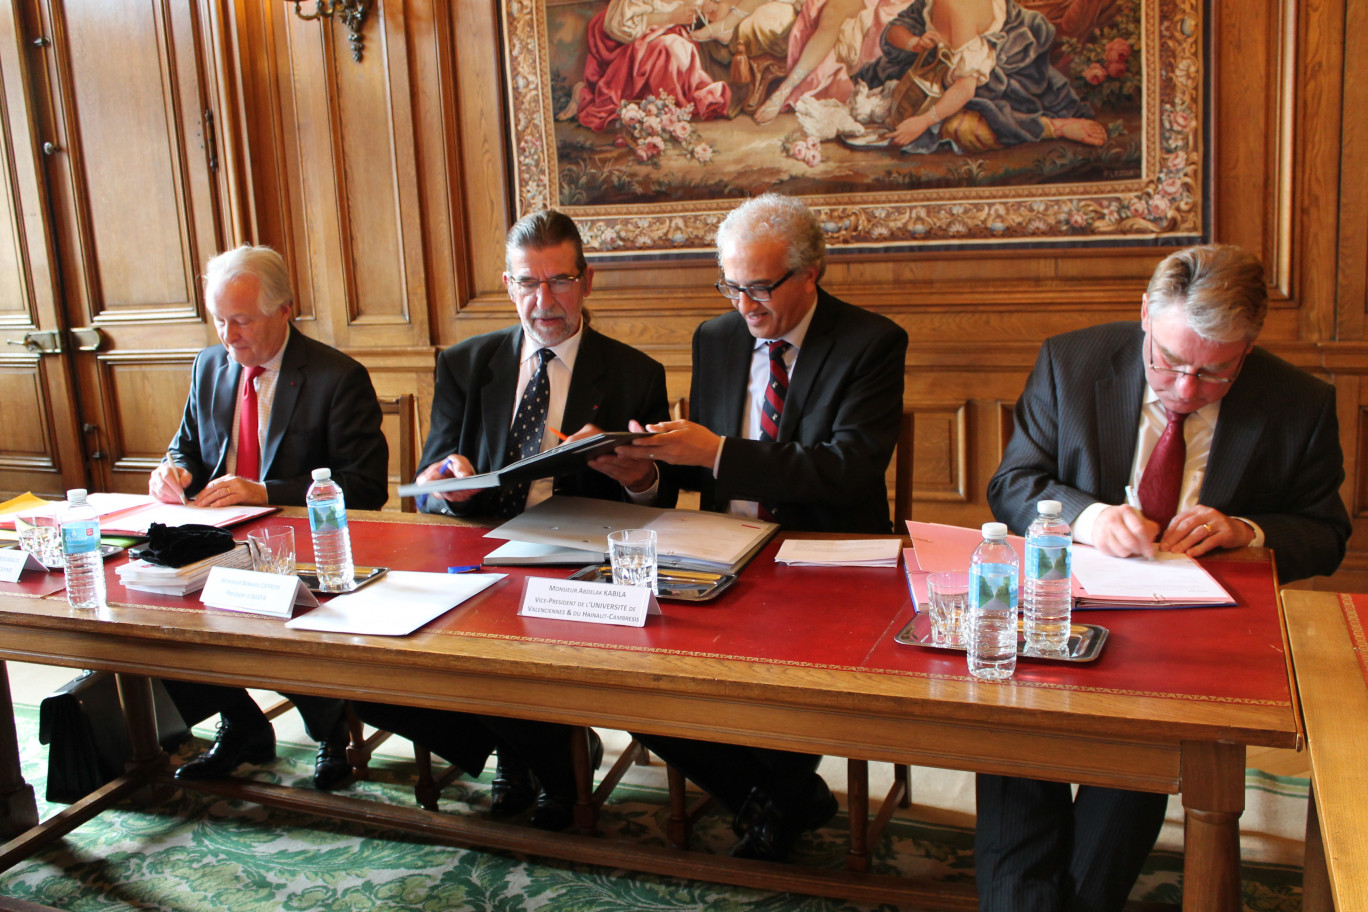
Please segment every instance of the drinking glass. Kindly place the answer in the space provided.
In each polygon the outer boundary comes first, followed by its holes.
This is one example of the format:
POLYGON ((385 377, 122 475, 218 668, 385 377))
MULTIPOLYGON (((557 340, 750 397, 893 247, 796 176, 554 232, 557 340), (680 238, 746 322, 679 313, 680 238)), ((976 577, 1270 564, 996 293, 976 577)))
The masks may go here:
POLYGON ((930 574, 927 579, 933 644, 957 647, 966 645, 962 631, 962 622, 968 598, 969 574, 965 571, 938 571, 930 574))
POLYGON ((290 526, 266 528, 250 532, 247 536, 253 571, 284 575, 296 575, 296 555, 294 529, 290 526))
POLYGON ((615 584, 650 588, 653 593, 658 593, 657 574, 656 531, 647 529, 631 529, 612 532, 608 535, 609 555, 615 584))
POLYGON ((20 513, 15 518, 15 528, 21 549, 33 555, 48 568, 62 568, 64 564, 58 515, 51 512, 36 512, 20 513))

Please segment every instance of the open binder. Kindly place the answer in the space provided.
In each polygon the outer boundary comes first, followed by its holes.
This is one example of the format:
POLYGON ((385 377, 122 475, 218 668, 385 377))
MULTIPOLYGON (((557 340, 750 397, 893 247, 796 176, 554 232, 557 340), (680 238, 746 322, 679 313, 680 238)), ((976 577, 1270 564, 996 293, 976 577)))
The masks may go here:
POLYGON ((499 487, 567 474, 579 470, 590 460, 643 437, 652 436, 650 432, 602 432, 577 441, 564 444, 517 461, 496 471, 459 478, 442 478, 427 482, 406 484, 398 486, 398 496, 405 497, 462 490, 472 490, 499 487))

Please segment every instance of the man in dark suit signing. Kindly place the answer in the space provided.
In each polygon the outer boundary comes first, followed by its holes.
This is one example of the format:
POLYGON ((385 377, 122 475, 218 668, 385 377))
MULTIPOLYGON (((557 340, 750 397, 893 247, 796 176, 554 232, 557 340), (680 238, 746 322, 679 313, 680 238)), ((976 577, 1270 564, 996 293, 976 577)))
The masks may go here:
MULTIPOLYGON (((387 498, 388 445, 381 431, 381 410, 366 369, 354 359, 295 330, 291 325, 293 296, 284 260, 271 248, 243 246, 214 257, 207 263, 204 278, 206 306, 222 342, 197 355, 182 422, 165 459, 149 478, 150 495, 172 504, 190 496, 196 505, 210 507, 244 504, 304 505, 312 469, 328 467, 343 490, 349 509, 379 509, 387 498)), ((226 775, 241 762, 265 762, 275 757, 275 737, 269 721, 244 689, 180 681, 165 681, 167 689, 188 725, 218 713, 221 719, 215 746, 176 770, 178 778, 216 778, 226 775)), ((313 782, 321 789, 336 788, 351 774, 345 757, 346 737, 343 701, 301 695, 291 697, 319 749, 313 782)))
MULTIPOLYGON (((647 427, 659 433, 617 453, 671 463, 681 487, 697 487, 705 509, 766 518, 789 530, 861 533, 891 532, 885 474, 895 446, 902 409, 907 334, 891 320, 838 300, 817 285, 825 270, 825 243, 817 218, 800 200, 768 193, 744 203, 728 215, 718 230, 719 289, 735 309, 700 326, 693 339, 692 421, 670 421, 647 427)), ((801 831, 823 825, 837 809, 835 800, 816 770, 819 756, 653 735, 637 738, 734 811, 738 841, 732 855, 771 860, 784 859, 801 831)))
MULTIPOLYGON (((1150 555, 1157 549, 1199 556, 1214 550, 1264 545, 1273 549, 1280 582, 1336 571, 1352 528, 1338 490, 1344 478, 1333 387, 1255 346, 1268 307, 1263 268, 1252 254, 1235 246, 1209 245, 1182 250, 1159 263, 1142 300, 1141 322, 1098 326, 1047 339, 1015 410, 1015 430, 987 493, 995 517, 1023 534, 1042 499, 1059 500, 1078 540, 1115 556, 1150 555), (1127 504, 1127 485, 1134 491, 1139 509, 1127 504)), ((1068 784, 980 774, 977 784, 978 819, 975 848, 980 909, 1019 912, 1121 909, 1163 824, 1167 795, 1082 786, 1075 800, 1068 784)))
MULTIPOLYGON (((571 441, 604 430, 626 430, 630 421, 655 422, 668 418, 664 368, 652 358, 589 327, 584 302, 592 288, 594 271, 585 260, 580 233, 571 218, 550 210, 531 213, 514 224, 507 237, 504 283, 521 319, 516 326, 470 338, 444 351, 438 358, 431 423, 417 481, 485 473, 562 443, 555 429, 565 429, 571 441)), ((359 702, 355 710, 365 722, 415 740, 472 775, 480 774, 492 750, 498 749, 498 766, 491 796, 491 812, 499 817, 518 813, 536 801, 531 825, 556 831, 571 825, 575 797, 570 748, 571 728, 565 725, 359 702)), ((674 495, 653 464, 609 456, 576 473, 527 485, 428 495, 420 509, 441 514, 495 518, 512 516, 556 493, 671 506, 674 495)), ((592 766, 601 758, 601 741, 590 731, 592 766)))

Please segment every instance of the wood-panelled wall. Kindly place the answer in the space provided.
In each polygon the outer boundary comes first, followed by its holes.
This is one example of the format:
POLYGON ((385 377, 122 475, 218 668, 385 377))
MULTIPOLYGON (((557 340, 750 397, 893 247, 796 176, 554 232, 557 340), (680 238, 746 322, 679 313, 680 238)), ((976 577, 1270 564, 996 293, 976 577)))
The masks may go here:
MULTIPOLYGON (((194 0, 203 37, 205 79, 218 120, 221 207, 230 239, 272 243, 294 264, 302 329, 353 354, 368 365, 381 396, 416 395, 419 441, 426 431, 433 361, 441 348, 516 319, 500 283, 503 234, 513 219, 498 6, 494 0, 378 0, 364 27, 365 59, 353 62, 342 25, 297 20, 290 5, 266 0, 194 0)), ((1212 238, 1259 250, 1270 272, 1274 305, 1262 341, 1275 352, 1337 385, 1347 474, 1343 494, 1357 525, 1346 569, 1368 571, 1368 406, 1366 321, 1368 222, 1368 62, 1345 52, 1345 36, 1368 29, 1368 0, 1212 0, 1205 28, 1210 51, 1209 146, 1212 238)), ((919 519, 975 525, 989 516, 983 493, 1011 427, 1010 412, 1044 336, 1098 322, 1137 317, 1144 281, 1167 247, 1074 250, 976 250, 833 256, 824 284, 839 296, 887 314, 909 330, 906 404, 916 415, 914 515, 919 519)), ((711 287, 716 267, 696 261, 663 270, 646 263, 600 266, 590 304, 597 326, 665 363, 673 397, 689 390, 691 331, 725 304, 711 287)))

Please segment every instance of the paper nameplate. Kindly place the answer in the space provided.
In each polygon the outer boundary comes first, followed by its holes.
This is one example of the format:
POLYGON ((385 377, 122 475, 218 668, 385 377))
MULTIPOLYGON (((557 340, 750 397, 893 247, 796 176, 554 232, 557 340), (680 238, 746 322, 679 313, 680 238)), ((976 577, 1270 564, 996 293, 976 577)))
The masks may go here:
POLYGON ((209 607, 260 614, 276 617, 290 618, 294 604, 317 607, 318 601, 298 577, 217 566, 211 569, 201 595, 201 602, 209 607))
POLYGON ((46 567, 33 555, 28 552, 18 549, 7 549, 0 552, 0 581, 11 582, 18 582, 21 572, 26 569, 47 571, 46 567))
POLYGON ((649 589, 604 583, 571 581, 529 576, 525 582, 519 615, 560 620, 643 627, 648 615, 660 615, 660 609, 654 595, 649 589))

